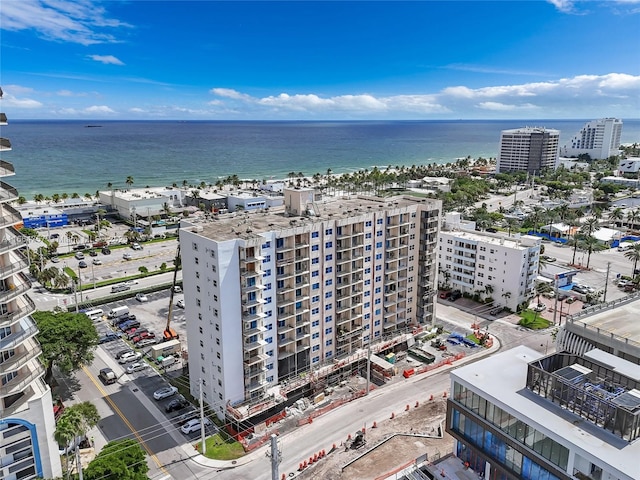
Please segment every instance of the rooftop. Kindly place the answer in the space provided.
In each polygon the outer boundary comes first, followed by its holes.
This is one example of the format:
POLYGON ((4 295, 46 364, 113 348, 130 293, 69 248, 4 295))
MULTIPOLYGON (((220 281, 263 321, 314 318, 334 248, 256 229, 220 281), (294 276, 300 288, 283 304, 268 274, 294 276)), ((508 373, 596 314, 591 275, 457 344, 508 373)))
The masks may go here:
POLYGON ((526 388, 529 365, 547 357, 525 346, 520 346, 479 361, 456 369, 452 372, 452 378, 471 386, 489 400, 497 404, 504 410, 534 426, 545 434, 556 439, 564 439, 595 458, 599 458, 620 473, 620 477, 633 478, 640 478, 640 465, 637 461, 640 455, 640 440, 628 442, 548 400, 539 396, 526 388), (499 376, 491 373, 500 371, 499 376))
POLYGON ((263 232, 296 229, 300 228, 302 232, 313 224, 322 221, 347 219, 376 212, 385 209, 405 209, 414 205, 425 204, 435 209, 441 207, 440 201, 407 196, 400 196, 384 198, 380 197, 352 196, 351 197, 329 198, 314 202, 314 207, 311 215, 307 216, 286 215, 284 207, 273 207, 266 209, 228 213, 204 218, 199 222, 185 221, 182 225, 187 227, 191 226, 202 236, 222 241, 238 238, 249 239, 263 232))
POLYGON ((508 248, 525 250, 541 241, 538 237, 528 235, 514 236, 509 236, 505 234, 493 234, 489 232, 476 233, 460 230, 444 230, 440 233, 444 233, 454 235, 456 238, 465 239, 475 242, 481 242, 493 245, 500 245, 508 248))

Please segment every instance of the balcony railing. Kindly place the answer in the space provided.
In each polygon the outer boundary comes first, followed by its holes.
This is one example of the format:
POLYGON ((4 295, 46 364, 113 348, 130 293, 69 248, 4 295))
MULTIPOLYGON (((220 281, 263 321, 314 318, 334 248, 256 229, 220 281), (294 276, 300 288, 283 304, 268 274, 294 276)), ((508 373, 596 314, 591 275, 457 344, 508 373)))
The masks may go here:
POLYGON ((11 206, 7 204, 3 204, 0 209, 0 228, 5 226, 14 225, 22 222, 22 217, 16 209, 11 206))
POLYGON ((26 374, 19 374, 0 388, 0 396, 6 396, 18 393, 26 388, 31 383, 39 377, 43 376, 45 373, 44 367, 38 362, 34 368, 26 372, 26 374))
POLYGON ((0 138, 0 151, 5 150, 11 150, 11 143, 9 139, 5 138, 0 138))
POLYGON ((42 353, 40 346, 35 338, 34 338, 24 343, 22 347, 23 348, 22 352, 9 357, 6 361, 0 363, 0 368, 4 372, 8 372, 19 369, 20 366, 41 355, 42 353))
POLYGON ((15 169, 12 163, 5 161, 0 160, 0 176, 5 176, 14 175, 15 173, 15 169))
POLYGON ((28 244, 28 240, 25 236, 21 235, 13 228, 5 229, 4 235, 4 239, 0 243, 0 254, 2 254, 12 250, 20 248, 28 244))
POLYGON ((17 189, 11 185, 5 182, 0 181, 0 202, 5 202, 17 200, 19 196, 17 189))
POLYGON ((19 273, 19 277, 22 283, 16 286, 10 285, 6 290, 0 290, 0 303, 7 303, 11 300, 15 298, 28 292, 31 288, 31 283, 25 275, 19 273))
MULTIPOLYGON (((8 313, 0 315, 0 326, 8 326, 14 324, 19 320, 35 312, 36 308, 35 304, 27 295, 21 298, 26 304, 8 313)), ((0 340, 0 351, 9 348, 4 346, 7 339, 12 337, 14 335, 12 334, 0 340)), ((37 327, 33 323, 33 327, 37 334, 37 327)))

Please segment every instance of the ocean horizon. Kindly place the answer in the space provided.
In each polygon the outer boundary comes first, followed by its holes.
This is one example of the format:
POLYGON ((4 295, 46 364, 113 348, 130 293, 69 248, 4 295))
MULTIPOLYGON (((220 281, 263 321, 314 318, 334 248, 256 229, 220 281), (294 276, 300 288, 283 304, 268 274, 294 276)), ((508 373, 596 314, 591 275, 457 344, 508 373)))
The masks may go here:
MULTIPOLYGON (((213 121, 35 120, 15 120, 0 128, 0 136, 10 139, 13 150, 3 153, 2 159, 15 165, 16 175, 5 179, 29 200, 36 194, 92 194, 112 183, 115 188, 126 188, 125 179, 132 175, 135 187, 181 185, 185 179, 189 184, 213 183, 232 174, 247 180, 286 178, 289 172, 302 172, 306 177, 317 173, 326 174, 328 169, 337 174, 376 167, 445 164, 467 156, 488 158, 497 157, 501 130, 532 126, 560 129, 560 144, 565 145, 589 119, 569 120, 541 120, 454 120, 396 121, 213 121)), ((624 120, 621 143, 640 142, 640 119, 624 120)))

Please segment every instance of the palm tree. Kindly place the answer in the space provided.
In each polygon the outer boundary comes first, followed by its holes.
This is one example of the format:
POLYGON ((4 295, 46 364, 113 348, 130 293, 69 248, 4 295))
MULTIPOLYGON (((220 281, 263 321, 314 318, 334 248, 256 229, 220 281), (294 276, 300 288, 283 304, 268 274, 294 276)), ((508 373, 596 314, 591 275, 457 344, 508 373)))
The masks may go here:
POLYGON ((594 252, 599 251, 605 248, 599 240, 594 237, 589 235, 584 238, 582 242, 582 248, 588 252, 588 256, 586 266, 587 270, 589 267, 591 254, 594 252))
POLYGON ((84 438, 89 430, 97 425, 101 417, 100 416, 95 405, 87 401, 66 408, 56 424, 56 429, 54 433, 54 437, 59 444, 67 446, 67 453, 66 458, 68 479, 70 476, 70 472, 68 466, 69 463, 68 456, 71 450, 75 439, 78 437, 84 438))
POLYGON ((551 292, 553 289, 552 285, 546 282, 539 282, 536 288, 537 299, 538 303, 542 303, 540 301, 540 295, 543 294, 551 292))
POLYGON ((126 185, 130 188, 134 183, 134 180, 133 176, 127 176, 125 181, 126 185))
POLYGON ((617 220, 618 221, 622 221, 624 217, 623 209, 619 207, 618 207, 609 213, 609 219, 611 225, 611 223, 615 224, 617 220))
POLYGON ((627 229, 630 230, 634 229, 634 228, 636 224, 640 218, 640 210, 636 209, 637 210, 630 210, 627 214, 626 218, 627 222, 627 229))
POLYGON ((640 243, 634 243, 631 249, 624 252, 624 257, 632 261, 633 261, 633 267, 631 277, 635 276, 635 272, 637 268, 637 264, 640 259, 640 243))

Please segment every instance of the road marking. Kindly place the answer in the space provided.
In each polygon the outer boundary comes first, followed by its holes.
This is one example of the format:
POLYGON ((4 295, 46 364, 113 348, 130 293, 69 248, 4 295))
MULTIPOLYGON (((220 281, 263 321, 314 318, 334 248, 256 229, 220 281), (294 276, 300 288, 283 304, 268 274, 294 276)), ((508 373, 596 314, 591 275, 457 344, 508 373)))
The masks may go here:
POLYGON ((109 404, 113 410, 125 423, 145 450, 153 460, 161 471, 166 474, 168 478, 171 478, 167 471, 154 453, 150 449, 141 437, 137 431, 131 424, 110 397, 109 395, 92 375, 85 365, 82 369, 98 390, 102 393, 103 397, 109 404))

